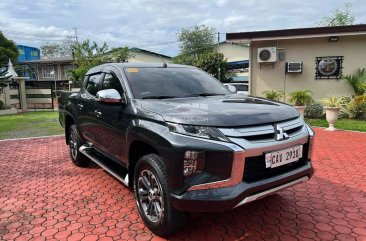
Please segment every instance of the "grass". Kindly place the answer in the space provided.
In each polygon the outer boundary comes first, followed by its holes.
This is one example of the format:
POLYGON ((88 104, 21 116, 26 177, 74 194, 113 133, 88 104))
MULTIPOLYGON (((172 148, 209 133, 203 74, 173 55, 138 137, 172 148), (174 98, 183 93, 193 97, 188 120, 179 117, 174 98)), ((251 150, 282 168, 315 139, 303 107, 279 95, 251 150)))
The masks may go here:
MULTIPOLYGON (((366 132, 366 120, 343 119, 340 119, 336 122, 335 127, 338 129, 346 130, 350 130, 357 131, 366 132)), ((306 118, 305 121, 312 126, 324 127, 328 127, 328 124, 326 120, 324 119, 312 119, 306 118)))
POLYGON ((8 139, 29 137, 46 136, 52 135, 63 134, 64 132, 58 120, 58 112, 44 111, 46 112, 28 112, 11 115, 0 116, 0 139, 8 139))

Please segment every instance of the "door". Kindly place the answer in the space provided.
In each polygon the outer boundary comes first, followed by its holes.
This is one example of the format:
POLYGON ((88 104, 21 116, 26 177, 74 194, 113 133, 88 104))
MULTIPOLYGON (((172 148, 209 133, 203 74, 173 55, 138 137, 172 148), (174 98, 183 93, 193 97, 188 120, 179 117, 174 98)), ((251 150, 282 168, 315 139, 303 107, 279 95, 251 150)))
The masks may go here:
MULTIPOLYGON (((98 136, 98 147, 104 152, 114 159, 117 160, 125 165, 127 164, 126 139, 126 130, 128 126, 129 120, 127 113, 127 106, 120 103, 106 103, 96 102, 96 110, 98 114, 98 126, 101 130, 98 136)), ((113 71, 109 69, 107 74, 105 73, 102 79, 100 88, 101 90, 110 89, 116 89, 123 97, 124 91, 122 84, 121 79, 117 77, 117 71, 113 71)))
POLYGON ((101 73, 96 73, 98 74, 93 74, 85 77, 86 84, 84 85, 79 93, 77 104, 79 130, 86 141, 90 143, 95 144, 98 130, 97 125, 96 119, 97 117, 95 111, 96 98, 96 94, 99 89, 99 83, 101 79, 101 73))

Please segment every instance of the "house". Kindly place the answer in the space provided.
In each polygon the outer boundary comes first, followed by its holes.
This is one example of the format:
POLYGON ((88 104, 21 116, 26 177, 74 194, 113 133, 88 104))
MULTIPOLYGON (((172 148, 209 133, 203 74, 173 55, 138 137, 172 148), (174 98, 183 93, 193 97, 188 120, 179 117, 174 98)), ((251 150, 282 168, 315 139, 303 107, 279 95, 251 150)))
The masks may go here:
POLYGON ((71 75, 67 72, 72 69, 76 67, 73 64, 73 58, 70 56, 66 56, 64 57, 45 59, 26 61, 20 63, 20 69, 18 72, 22 75, 20 76, 25 76, 30 77, 30 80, 48 81, 63 80, 69 80, 71 75))
MULTIPOLYGON (((24 61, 19 65, 22 66, 18 70, 21 76, 29 77, 30 80, 49 81, 53 81, 70 80, 71 77, 69 71, 77 67, 73 63, 73 58, 70 56, 65 56, 65 57, 45 59, 41 59, 28 61, 24 61)), ((129 50, 132 56, 127 62, 162 62, 171 63, 171 57, 165 55, 142 49, 138 48, 130 48, 129 50)))
POLYGON ((303 90, 308 89, 313 92, 314 99, 318 100, 324 97, 328 94, 341 96, 353 94, 353 90, 342 80, 342 75, 352 74, 358 68, 366 68, 366 24, 359 25, 288 29, 264 31, 229 33, 226 36, 226 41, 236 43, 249 44, 249 55, 250 69, 249 73, 250 85, 250 94, 257 96, 263 96, 264 91, 273 89, 285 91, 287 99, 289 93, 296 90, 303 90))
POLYGON ((140 48, 132 47, 134 48, 130 48, 129 50, 132 55, 132 57, 127 61, 130 62, 162 62, 171 63, 172 58, 169 56, 168 56, 158 53, 146 50, 140 48))

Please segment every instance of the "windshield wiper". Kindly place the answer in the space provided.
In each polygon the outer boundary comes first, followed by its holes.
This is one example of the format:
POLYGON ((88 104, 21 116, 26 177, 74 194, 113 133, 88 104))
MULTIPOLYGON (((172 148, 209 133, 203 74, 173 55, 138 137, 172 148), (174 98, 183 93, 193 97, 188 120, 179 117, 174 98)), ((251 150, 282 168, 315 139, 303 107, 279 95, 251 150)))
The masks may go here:
POLYGON ((209 96, 216 96, 221 95, 225 95, 227 94, 215 93, 198 93, 200 94, 195 94, 184 96, 187 97, 197 97, 204 96, 202 97, 209 96))
POLYGON ((141 98, 144 99, 163 99, 176 98, 180 98, 177 96, 171 96, 165 95, 167 96, 162 95, 160 96, 145 96, 141 98))

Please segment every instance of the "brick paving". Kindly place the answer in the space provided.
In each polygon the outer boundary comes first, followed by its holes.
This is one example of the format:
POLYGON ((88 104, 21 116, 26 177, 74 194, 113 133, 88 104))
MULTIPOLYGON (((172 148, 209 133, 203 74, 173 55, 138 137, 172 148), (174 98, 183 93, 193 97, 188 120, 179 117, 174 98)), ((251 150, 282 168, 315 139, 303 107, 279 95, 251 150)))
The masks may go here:
MULTIPOLYGON (((144 226, 135 206, 133 193, 101 169, 96 167, 80 168, 74 167, 70 161, 67 147, 62 137, 0 142, 0 239, 5 240, 154 240, 164 240, 155 236, 144 226)), ((316 172, 312 180, 234 210, 222 213, 207 213, 191 217, 186 228, 170 238, 171 240, 348 240, 366 241, 366 134, 345 131, 329 132, 317 129, 314 164, 316 172)))

